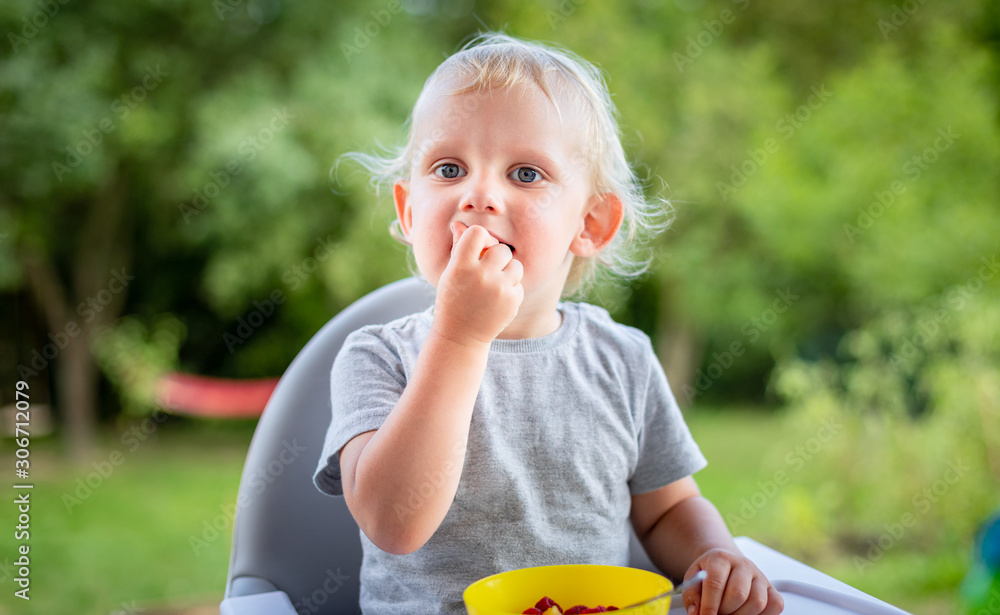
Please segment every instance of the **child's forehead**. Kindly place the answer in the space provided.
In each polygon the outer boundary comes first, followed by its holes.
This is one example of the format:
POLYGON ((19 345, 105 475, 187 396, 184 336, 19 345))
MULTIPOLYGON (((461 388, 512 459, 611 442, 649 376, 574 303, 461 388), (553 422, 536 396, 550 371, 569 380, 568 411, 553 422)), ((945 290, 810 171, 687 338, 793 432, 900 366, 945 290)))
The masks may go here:
POLYGON ((412 132, 413 145, 416 149, 416 160, 449 146, 467 142, 471 133, 479 133, 479 128, 500 131, 496 143, 515 143, 518 149, 536 149, 531 146, 556 147, 562 157, 579 158, 582 142, 572 120, 537 86, 520 86, 509 88, 493 88, 456 93, 452 88, 440 88, 422 99, 421 104, 414 110, 412 132))
POLYGON ((517 105, 520 109, 543 114, 557 120, 562 114, 561 106, 537 84, 527 83, 511 85, 475 85, 469 86, 457 81, 453 80, 429 85, 421 95, 414 109, 413 122, 440 115, 445 110, 457 117, 473 117, 505 107, 517 105))
POLYGON ((428 85, 421 94, 414 108, 411 118, 411 138, 424 140, 441 127, 442 123, 452 125, 457 121, 480 119, 486 121, 498 115, 508 115, 515 112, 521 117, 529 113, 532 119, 547 126, 557 127, 565 136, 566 140, 584 148, 584 135, 587 131, 581 129, 589 120, 579 102, 562 92, 544 89, 536 83, 519 83, 512 85, 470 85, 459 80, 452 80, 428 85))

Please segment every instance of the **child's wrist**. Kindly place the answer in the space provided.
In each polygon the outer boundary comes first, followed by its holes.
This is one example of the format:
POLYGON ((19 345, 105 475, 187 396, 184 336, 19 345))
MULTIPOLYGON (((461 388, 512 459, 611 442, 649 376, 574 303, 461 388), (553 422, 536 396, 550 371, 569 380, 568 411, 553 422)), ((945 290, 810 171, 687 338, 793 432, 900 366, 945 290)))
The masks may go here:
POLYGON ((488 352, 492 340, 484 340, 470 334, 432 325, 429 335, 433 336, 437 343, 454 351, 488 352))

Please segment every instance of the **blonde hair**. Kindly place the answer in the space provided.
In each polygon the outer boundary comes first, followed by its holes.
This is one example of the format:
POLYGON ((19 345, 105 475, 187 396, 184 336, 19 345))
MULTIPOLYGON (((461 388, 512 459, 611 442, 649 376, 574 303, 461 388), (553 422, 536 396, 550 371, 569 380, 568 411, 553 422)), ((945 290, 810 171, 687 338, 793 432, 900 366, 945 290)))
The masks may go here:
MULTIPOLYGON (((503 33, 489 32, 477 36, 439 66, 426 81, 408 120, 408 136, 405 144, 396 148, 385 148, 383 155, 349 152, 340 158, 356 161, 368 171, 377 195, 381 186, 389 186, 408 177, 420 148, 415 141, 415 117, 436 86, 446 82, 452 87, 445 92, 450 95, 535 85, 552 101, 561 119, 563 115, 559 101, 570 105, 582 121, 580 131, 595 193, 611 192, 621 200, 624 212, 622 225, 615 237, 598 255, 588 258, 575 258, 563 292, 563 296, 585 292, 602 273, 628 279, 642 274, 649 267, 650 257, 639 255, 647 241, 669 225, 669 203, 661 198, 649 200, 644 196, 642 184, 628 161, 622 146, 617 113, 601 73, 595 66, 567 50, 551 45, 517 39, 503 33)), ((391 235, 403 243, 407 243, 395 219, 390 228, 391 235)))

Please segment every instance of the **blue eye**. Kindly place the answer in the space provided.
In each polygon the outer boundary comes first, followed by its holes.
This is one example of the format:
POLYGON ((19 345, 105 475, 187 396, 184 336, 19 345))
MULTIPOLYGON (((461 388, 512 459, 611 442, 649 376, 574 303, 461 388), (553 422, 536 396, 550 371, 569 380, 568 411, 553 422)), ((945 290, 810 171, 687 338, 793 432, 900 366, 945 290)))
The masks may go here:
POLYGON ((435 174, 442 178, 451 179, 458 177, 463 174, 463 170, 456 164, 448 163, 441 165, 435 169, 435 174))
POLYGON ((511 178, 524 183, 534 183, 542 178, 539 173, 530 167, 520 167, 513 172, 510 176, 511 178))

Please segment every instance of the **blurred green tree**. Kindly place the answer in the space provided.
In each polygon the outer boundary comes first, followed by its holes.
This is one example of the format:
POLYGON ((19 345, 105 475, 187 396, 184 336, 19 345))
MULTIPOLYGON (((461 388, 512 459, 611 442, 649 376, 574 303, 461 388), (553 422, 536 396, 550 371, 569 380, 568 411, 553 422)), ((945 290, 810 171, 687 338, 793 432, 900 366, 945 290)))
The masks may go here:
POLYGON ((341 153, 400 142, 403 122, 422 83, 441 59, 479 28, 504 28, 521 37, 557 41, 604 68, 622 116, 625 142, 650 188, 673 198, 675 226, 657 240, 653 273, 605 302, 623 319, 652 333, 681 401, 704 395, 760 399, 776 359, 831 353, 846 334, 886 309, 941 291, 984 255, 997 228, 991 196, 996 190, 997 8, 981 0, 921 5, 909 14, 890 0, 801 7, 789 1, 680 0, 670 3, 522 2, 438 0, 353 4, 310 1, 284 5, 275 0, 47 6, 23 0, 0 8, 10 50, 0 61, 0 180, 0 225, 0 284, 11 293, 29 292, 45 315, 47 330, 28 351, 65 341, 53 359, 21 357, 21 367, 38 372, 57 366, 58 401, 73 448, 85 448, 95 420, 99 373, 89 345, 124 312, 150 323, 174 313, 189 331, 177 359, 185 370, 232 376, 274 376, 327 317, 366 291, 403 274, 405 257, 384 232, 392 214, 387 195, 372 196, 364 177, 345 164, 329 182, 326 174, 341 153))
POLYGON ((729 400, 762 400, 775 360, 799 352, 811 356, 832 352, 845 334, 887 308, 912 302, 955 283, 980 258, 988 255, 999 224, 993 203, 997 185, 997 19, 992 5, 978 1, 914 6, 887 1, 801 6, 788 2, 762 3, 720 0, 622 6, 593 3, 550 3, 547 7, 561 17, 546 23, 513 2, 493 15, 516 15, 515 30, 537 38, 556 38, 605 68, 623 119, 626 143, 656 192, 665 179, 676 217, 673 227, 659 238, 652 276, 634 285, 630 301, 619 306, 620 316, 654 333, 660 356, 683 403, 702 395, 729 400))
MULTIPOLYGON (((325 178, 336 157, 347 150, 398 137, 399 126, 436 53, 453 48, 457 39, 442 35, 455 20, 445 15, 432 33, 412 21, 435 17, 406 15, 397 1, 372 6, 314 1, 283 6, 276 0, 86 5, 23 1, 4 4, 0 18, 10 48, 0 63, 2 129, 0 215, 6 235, 0 243, 0 285, 11 293, 25 288, 44 315, 48 332, 16 366, 20 378, 32 378, 55 368, 55 401, 70 450, 80 455, 93 443, 100 373, 90 346, 127 310, 148 321, 175 312, 187 322, 191 336, 180 357, 188 369, 225 374, 280 373, 298 347, 291 339, 305 341, 332 312, 359 294, 399 276, 404 258, 389 248, 387 211, 376 210, 369 199, 332 190, 325 178), (251 344, 246 336, 234 335, 239 319, 256 311, 267 317, 251 344)), ((150 381, 117 374, 115 381, 150 381)))

